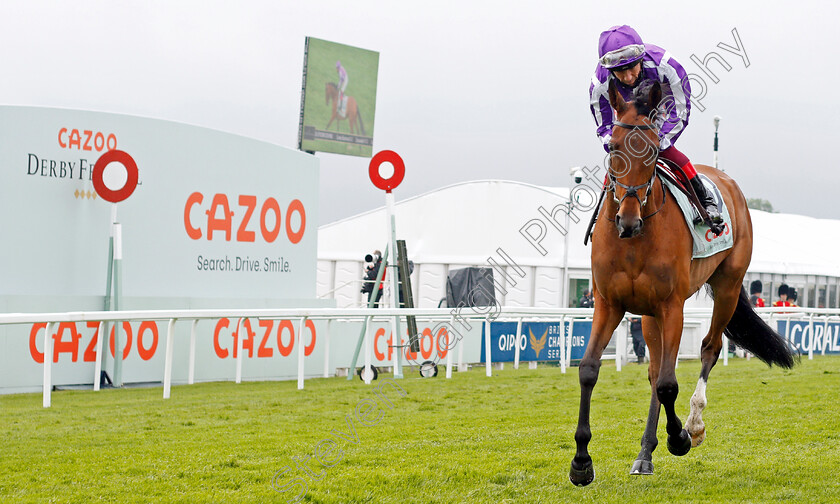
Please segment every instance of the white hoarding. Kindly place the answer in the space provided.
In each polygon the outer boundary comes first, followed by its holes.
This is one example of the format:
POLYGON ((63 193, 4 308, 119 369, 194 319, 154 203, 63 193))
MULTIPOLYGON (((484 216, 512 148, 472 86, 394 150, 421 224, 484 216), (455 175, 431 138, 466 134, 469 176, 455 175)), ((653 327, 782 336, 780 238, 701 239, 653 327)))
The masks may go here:
MULTIPOLYGON (((314 156, 261 141, 179 123, 95 112, 25 107, 0 107, 0 186, 5 190, 0 202, 0 224, 5 246, 0 249, 0 308, 4 313, 103 310, 107 273, 112 204, 97 196, 92 180, 94 164, 108 150, 125 151, 136 164, 139 175, 135 192, 115 208, 122 231, 122 309, 221 308, 315 306, 319 164, 314 156)), ((10 391, 38 389, 41 377, 43 326, 0 326, 0 388, 10 391)), ((54 333, 55 383, 92 383, 93 369, 92 344, 96 328, 67 323, 54 333)), ((124 367, 124 381, 160 381, 166 322, 131 323, 131 340, 124 367)), ((232 377, 232 357, 217 349, 232 347, 236 322, 199 322, 199 351, 217 358, 197 360, 197 376, 208 380, 232 377)), ((254 359, 266 359, 266 365, 248 365, 253 377, 278 377, 294 375, 294 355, 284 356, 291 335, 275 321, 261 353, 259 340, 253 347, 254 359)), ((105 181, 112 190, 124 186, 125 170, 115 162, 105 169, 105 181)), ((178 323, 176 351, 189 335, 189 323, 178 323)), ((248 329, 261 339, 269 328, 260 326, 248 329)))

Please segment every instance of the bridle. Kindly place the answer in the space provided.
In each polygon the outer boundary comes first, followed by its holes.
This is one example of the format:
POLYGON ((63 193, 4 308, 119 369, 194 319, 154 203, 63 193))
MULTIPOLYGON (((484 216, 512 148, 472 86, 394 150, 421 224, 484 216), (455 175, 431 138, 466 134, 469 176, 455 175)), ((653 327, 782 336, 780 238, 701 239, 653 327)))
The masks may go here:
MULTIPOLYGON (((614 201, 620 206, 629 195, 635 197, 640 204, 640 208, 646 204, 648 197, 652 191, 653 184, 657 176, 656 169, 656 165, 659 155, 659 150, 657 146, 657 155, 653 163, 654 168, 650 179, 645 183, 640 185, 632 186, 621 183, 617 179, 612 173, 608 171, 608 175, 610 182, 610 186, 607 191, 612 192, 614 201), (625 193, 620 199, 616 196, 615 187, 617 186, 625 189, 625 193), (645 191, 643 200, 639 195, 639 191, 644 189, 645 191)), ((622 121, 614 121, 613 125, 632 130, 656 130, 657 128, 652 124, 644 124, 636 125, 620 122, 622 121)), ((652 213, 642 218, 643 220, 652 216, 659 212, 664 205, 665 197, 664 183, 660 182, 663 186, 663 201, 659 208, 652 213)))

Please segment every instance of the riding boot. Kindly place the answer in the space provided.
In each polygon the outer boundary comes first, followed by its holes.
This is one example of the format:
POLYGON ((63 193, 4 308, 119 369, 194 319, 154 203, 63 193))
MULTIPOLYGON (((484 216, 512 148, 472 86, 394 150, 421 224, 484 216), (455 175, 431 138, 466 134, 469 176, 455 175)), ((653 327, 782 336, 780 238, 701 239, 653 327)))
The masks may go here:
POLYGON ((723 228, 722 226, 723 220, 718 209, 714 196, 708 191, 698 176, 693 177, 690 182, 697 195, 699 200, 705 209, 711 222, 711 226, 712 231, 719 235, 723 228))

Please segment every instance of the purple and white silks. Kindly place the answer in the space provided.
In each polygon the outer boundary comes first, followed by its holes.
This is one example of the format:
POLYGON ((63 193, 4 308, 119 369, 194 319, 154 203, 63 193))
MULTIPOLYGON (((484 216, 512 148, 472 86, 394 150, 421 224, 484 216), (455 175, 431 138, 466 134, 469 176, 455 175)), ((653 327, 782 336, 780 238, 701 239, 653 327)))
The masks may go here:
MULTIPOLYGON (((688 124, 691 106, 690 99, 691 88, 685 70, 666 50, 651 44, 645 44, 646 51, 642 60, 642 74, 639 83, 648 79, 655 79, 662 84, 663 99, 659 107, 661 113, 655 123, 659 129, 660 149, 664 150, 673 145, 688 124)), ((626 101, 632 100, 633 88, 625 85, 613 76, 611 72, 598 63, 590 85, 590 108, 597 126, 596 134, 602 142, 606 151, 610 140, 614 118, 614 113, 609 103, 608 88, 610 80, 614 80, 618 91, 626 101)))

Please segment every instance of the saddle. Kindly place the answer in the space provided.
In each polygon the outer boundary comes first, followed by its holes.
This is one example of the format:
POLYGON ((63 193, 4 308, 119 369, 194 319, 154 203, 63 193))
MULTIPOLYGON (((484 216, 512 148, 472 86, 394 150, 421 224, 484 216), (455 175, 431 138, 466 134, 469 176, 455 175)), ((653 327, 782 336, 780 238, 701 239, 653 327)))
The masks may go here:
MULTIPOLYGON (((712 230, 713 226, 706 210, 681 167, 669 160, 660 157, 657 159, 656 170, 657 175, 664 180, 669 183, 669 187, 679 190, 688 200, 697 213, 692 222, 697 225, 703 222, 712 230)), ((598 202, 595 208, 584 236, 584 245, 587 245, 593 231, 603 200, 609 186, 605 185, 602 189, 598 202)))
POLYGON ((713 228, 709 217, 704 206, 700 200, 691 184, 689 183, 688 178, 682 169, 674 162, 664 158, 657 158, 657 173, 671 183, 683 193, 690 201, 694 209, 698 212, 698 216, 694 218, 694 225, 704 222, 711 228, 713 228))

